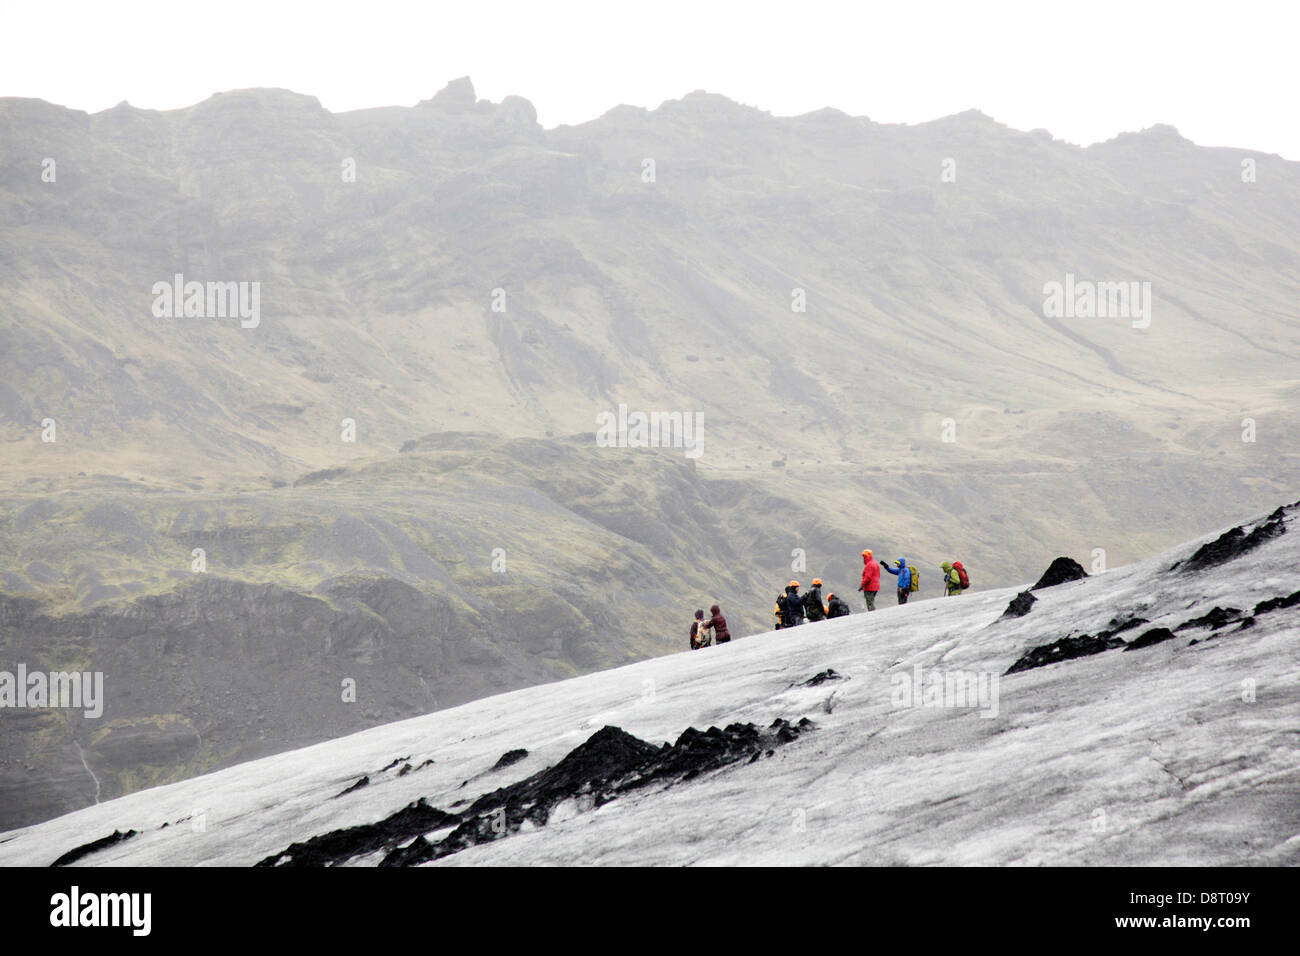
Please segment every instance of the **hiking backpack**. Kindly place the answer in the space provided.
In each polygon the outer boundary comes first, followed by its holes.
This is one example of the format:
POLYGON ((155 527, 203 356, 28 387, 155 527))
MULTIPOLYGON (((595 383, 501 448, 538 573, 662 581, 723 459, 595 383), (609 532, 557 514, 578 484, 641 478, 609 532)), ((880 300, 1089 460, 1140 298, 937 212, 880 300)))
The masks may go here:
POLYGON ((911 567, 910 584, 908 590, 909 593, 919 591, 919 574, 916 568, 911 567))
POLYGON ((968 574, 961 562, 954 562, 952 568, 958 572, 960 583, 961 590, 969 589, 970 583, 968 574))

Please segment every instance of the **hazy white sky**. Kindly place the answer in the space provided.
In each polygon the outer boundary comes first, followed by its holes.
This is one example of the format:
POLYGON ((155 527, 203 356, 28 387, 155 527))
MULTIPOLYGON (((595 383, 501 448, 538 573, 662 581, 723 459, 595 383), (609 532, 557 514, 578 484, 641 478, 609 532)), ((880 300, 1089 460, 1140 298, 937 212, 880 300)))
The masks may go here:
POLYGON ((122 101, 157 110, 188 106, 222 90, 273 85, 316 96, 333 112, 378 105, 412 105, 461 75, 470 75, 481 98, 521 95, 534 102, 543 126, 584 122, 623 102, 652 108, 695 89, 706 89, 782 116, 829 106, 884 122, 920 122, 974 107, 1015 128, 1045 127, 1057 136, 1083 145, 1163 121, 1199 144, 1260 149, 1300 161, 1300 54, 1296 50, 1300 2, 1162 2, 1086 0, 1071 3, 919 0, 850 3, 675 0, 538 2, 349 0, 320 2, 0 0, 0 96, 37 97, 93 113, 122 101))

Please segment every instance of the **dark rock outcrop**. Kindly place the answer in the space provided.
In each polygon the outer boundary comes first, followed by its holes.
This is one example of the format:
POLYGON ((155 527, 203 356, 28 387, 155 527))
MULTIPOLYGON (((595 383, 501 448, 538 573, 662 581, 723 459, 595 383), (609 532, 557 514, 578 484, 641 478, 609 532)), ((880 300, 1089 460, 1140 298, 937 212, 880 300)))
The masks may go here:
POLYGON ((1119 634, 1150 622, 1146 618, 1138 616, 1134 616, 1122 621, 1117 618, 1113 618, 1108 623, 1107 628, 1098 634, 1102 637, 1113 637, 1119 634))
POLYGON ((335 796, 335 798, 341 797, 354 792, 363 788, 370 784, 370 779, 368 775, 363 776, 348 787, 335 796))
POLYGON ((462 814, 464 821, 441 841, 431 842, 420 836, 409 846, 393 850, 380 866, 411 866, 443 857, 479 843, 504 838, 518 831, 526 821, 536 826, 545 826, 556 805, 572 798, 591 810, 630 792, 653 784, 669 786, 746 759, 751 762, 773 754, 776 747, 792 740, 814 725, 804 717, 796 726, 778 718, 765 732, 751 724, 732 724, 724 729, 713 727, 703 732, 688 727, 676 743, 657 748, 615 727, 605 727, 556 765, 511 786, 480 797, 462 814))
POLYGON ((1223 608, 1217 606, 1202 616, 1181 623, 1174 630, 1179 631, 1196 628, 1209 628, 1214 631, 1241 620, 1243 611, 1235 607, 1223 608))
POLYGON ((286 850, 260 861, 257 866, 334 866, 366 853, 387 850, 381 866, 414 865, 443 857, 474 845, 508 837, 527 823, 544 827, 558 804, 573 799, 583 808, 593 809, 632 791, 652 785, 671 786, 744 760, 753 761, 774 755, 775 749, 815 726, 805 718, 793 725, 779 718, 764 730, 752 724, 732 724, 722 730, 714 726, 703 732, 688 727, 675 743, 657 747, 610 725, 602 729, 555 764, 516 783, 481 796, 462 812, 449 813, 430 806, 423 798, 376 823, 341 829, 290 845, 286 850), (427 834, 454 826, 441 840, 431 841, 427 834))
POLYGON ((1029 591, 1024 591, 1017 594, 1011 601, 1001 617, 1006 618, 1017 618, 1022 617, 1029 613, 1037 598, 1029 591))
POLYGON ((1124 648, 1125 652, 1152 646, 1173 639, 1176 635, 1169 628, 1159 627, 1147 631, 1131 642, 1124 648))
POLYGON ((1060 556, 1053 560, 1048 568, 1030 590, 1037 590, 1054 586, 1071 581, 1087 578, 1088 574, 1078 562, 1066 556, 1060 556))
POLYGON ((493 771, 498 771, 509 767, 528 756, 528 750, 521 748, 508 751, 501 756, 491 769, 493 771))
POLYGON ((137 835, 137 830, 131 829, 126 831, 119 831, 115 830, 113 834, 82 845, 73 849, 62 855, 49 865, 52 867, 60 867, 69 865, 93 853, 117 844, 137 835))
POLYGON ((1253 612, 1256 616, 1285 608, 1293 607, 1300 603, 1300 589, 1285 597, 1277 597, 1258 603, 1255 607, 1253 612))
POLYGON ((1029 651, 1007 669, 1004 676, 1040 667, 1059 662, 1093 655, 1126 645, 1122 639, 1111 636, 1093 636, 1085 634, 1079 636, 1064 638, 1051 644, 1038 646, 1029 651))
POLYGON ((293 866, 333 866, 357 856, 387 848, 418 835, 436 830, 456 821, 457 816, 430 806, 421 798, 379 822, 335 830, 291 845, 285 850, 256 864, 260 867, 293 866))
POLYGON ((831 667, 826 670, 818 673, 807 680, 802 682, 800 686, 812 687, 819 686, 828 681, 848 679, 846 675, 841 674, 837 672, 831 667))
MULTIPOLYGON (((1247 533, 1244 526, 1235 527, 1225 532, 1213 541, 1201 546, 1181 567, 1184 572, 1195 572, 1219 566, 1245 554, 1271 539, 1285 533, 1284 509, 1280 507, 1247 533)), ((1171 570, 1178 568, 1177 563, 1171 570)))

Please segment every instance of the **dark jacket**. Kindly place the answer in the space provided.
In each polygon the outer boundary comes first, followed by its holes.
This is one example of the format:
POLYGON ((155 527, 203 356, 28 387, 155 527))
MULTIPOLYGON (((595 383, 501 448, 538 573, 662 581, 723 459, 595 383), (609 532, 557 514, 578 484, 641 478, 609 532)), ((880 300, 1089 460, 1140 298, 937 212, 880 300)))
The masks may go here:
POLYGON ((814 585, 805 593, 803 600, 806 617, 811 622, 823 620, 826 615, 824 605, 822 601, 820 587, 814 585))
POLYGON ((802 624, 804 620, 804 612, 802 598, 795 587, 788 586, 779 602, 782 613, 782 627, 786 628, 802 624))
POLYGON ((730 636, 725 617, 721 614, 719 605, 715 604, 710 609, 712 616, 704 625, 713 629, 714 641, 715 644, 725 643, 730 641, 730 636))
POLYGON ((837 594, 829 599, 827 617, 832 619, 842 616, 846 616, 850 614, 850 609, 847 603, 842 600, 837 594))

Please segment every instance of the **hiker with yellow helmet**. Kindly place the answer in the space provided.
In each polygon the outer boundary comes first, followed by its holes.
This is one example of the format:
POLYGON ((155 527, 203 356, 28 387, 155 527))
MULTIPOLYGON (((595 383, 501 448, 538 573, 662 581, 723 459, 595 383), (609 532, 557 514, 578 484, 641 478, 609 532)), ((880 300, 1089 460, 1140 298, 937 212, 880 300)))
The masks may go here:
POLYGON ((899 605, 906 604, 911 593, 919 589, 919 575, 917 571, 908 565, 905 558, 899 557, 894 565, 887 564, 883 565, 885 571, 897 577, 897 597, 899 605))

